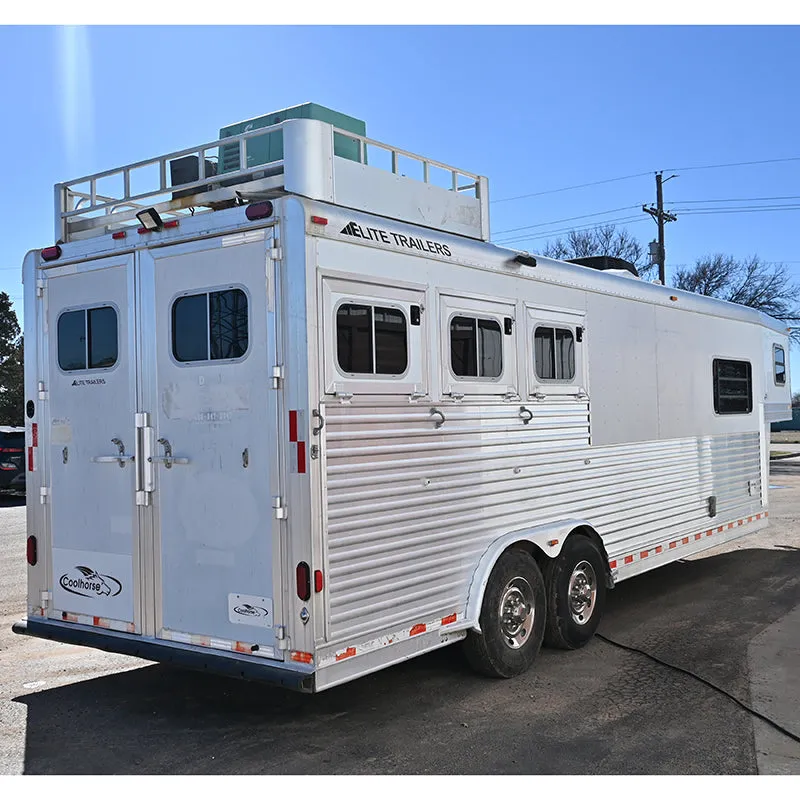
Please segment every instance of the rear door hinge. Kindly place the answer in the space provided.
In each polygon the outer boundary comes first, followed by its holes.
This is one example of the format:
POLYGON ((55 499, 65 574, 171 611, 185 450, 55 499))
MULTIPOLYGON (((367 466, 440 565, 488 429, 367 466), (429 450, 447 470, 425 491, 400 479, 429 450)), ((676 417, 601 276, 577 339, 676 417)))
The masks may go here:
POLYGON ((289 639, 286 634, 286 628, 283 624, 275 627, 274 632, 276 644, 278 650, 288 650, 290 644, 289 639))
POLYGON ((47 608, 52 597, 52 593, 48 590, 42 590, 40 593, 40 602, 42 610, 47 608))
POLYGON ((48 392, 43 381, 38 381, 38 399, 44 401, 48 400, 48 392))
POLYGON ((47 499, 50 495, 50 487, 40 487, 40 503, 45 505, 48 501, 47 499))
POLYGON ((278 239, 274 239, 270 242, 269 257, 272 261, 277 261, 281 260, 282 256, 282 249, 280 246, 280 242, 278 239))
POLYGON ((284 379, 284 369, 283 365, 274 365, 272 371, 272 389, 281 389, 281 384, 284 379))
POLYGON ((44 279, 40 278, 36 280, 36 296, 39 298, 43 297, 46 283, 44 279))
POLYGON ((288 510, 283 501, 283 497, 273 497, 273 506, 275 518, 279 520, 288 518, 288 510))

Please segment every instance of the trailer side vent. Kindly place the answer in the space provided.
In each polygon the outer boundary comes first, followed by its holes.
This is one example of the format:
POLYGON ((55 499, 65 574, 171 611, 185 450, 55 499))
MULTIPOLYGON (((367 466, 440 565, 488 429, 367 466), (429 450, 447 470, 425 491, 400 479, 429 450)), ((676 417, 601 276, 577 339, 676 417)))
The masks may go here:
POLYGON ((630 272, 635 277, 640 277, 637 268, 633 263, 621 258, 603 255, 583 257, 570 259, 566 259, 567 262, 583 266, 602 271, 611 270, 618 270, 630 272))

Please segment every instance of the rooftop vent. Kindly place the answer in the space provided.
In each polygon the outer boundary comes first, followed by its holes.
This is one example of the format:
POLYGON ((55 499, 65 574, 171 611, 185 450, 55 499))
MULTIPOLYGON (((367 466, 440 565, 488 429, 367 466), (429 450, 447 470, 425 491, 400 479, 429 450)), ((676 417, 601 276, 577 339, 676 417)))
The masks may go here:
POLYGON ((627 271, 636 277, 640 277, 638 272, 634 264, 621 258, 603 255, 595 256, 567 259, 568 263, 572 263, 602 271, 611 270, 622 270, 627 271))

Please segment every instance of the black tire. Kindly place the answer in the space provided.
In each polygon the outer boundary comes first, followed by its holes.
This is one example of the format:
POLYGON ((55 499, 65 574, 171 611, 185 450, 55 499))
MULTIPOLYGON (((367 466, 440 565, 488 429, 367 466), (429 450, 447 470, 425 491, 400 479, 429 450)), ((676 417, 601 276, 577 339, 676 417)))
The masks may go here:
POLYGON ((544 642, 546 646, 569 650, 581 648, 593 637, 601 619, 606 600, 606 569, 605 560, 598 546, 587 537, 575 534, 569 537, 558 557, 548 562, 544 572, 547 596, 547 610, 544 642), (575 572, 576 589, 583 594, 584 602, 570 603, 570 582, 575 572), (585 603, 586 599, 594 589, 593 603, 585 603), (576 573, 579 568, 587 582, 583 584, 581 575, 576 573), (584 564, 591 565, 591 570, 585 569, 584 564))
POLYGON ((472 668, 489 677, 508 678, 521 674, 530 667, 541 648, 546 620, 546 596, 544 579, 536 562, 526 551, 514 549, 502 554, 491 571, 484 596, 479 620, 482 634, 470 631, 464 643, 464 652, 472 668), (507 616, 505 623, 501 615, 501 609, 504 599, 507 616))

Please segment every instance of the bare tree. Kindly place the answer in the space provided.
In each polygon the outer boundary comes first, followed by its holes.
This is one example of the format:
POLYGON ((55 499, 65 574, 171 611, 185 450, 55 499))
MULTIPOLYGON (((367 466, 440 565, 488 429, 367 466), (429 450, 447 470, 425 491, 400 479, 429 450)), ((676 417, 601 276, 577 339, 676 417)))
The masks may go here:
POLYGON ((800 408, 800 392, 795 392, 792 396, 792 407, 795 408, 800 408))
POLYGON ((606 256, 622 258, 634 264, 641 277, 648 279, 655 274, 656 267, 647 263, 643 246, 626 229, 618 230, 614 224, 606 224, 587 230, 574 230, 569 232, 565 238, 559 237, 545 246, 542 254, 548 257, 560 259, 568 259, 595 256, 606 256))
MULTIPOLYGON (((792 281, 785 266, 781 264, 766 264, 756 255, 739 260, 730 255, 714 254, 698 260, 693 268, 679 269, 674 276, 674 287, 752 307, 789 324, 800 322, 800 306, 798 302, 800 287, 792 281)), ((800 342, 800 330, 792 330, 792 339, 800 342)))

